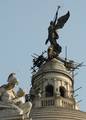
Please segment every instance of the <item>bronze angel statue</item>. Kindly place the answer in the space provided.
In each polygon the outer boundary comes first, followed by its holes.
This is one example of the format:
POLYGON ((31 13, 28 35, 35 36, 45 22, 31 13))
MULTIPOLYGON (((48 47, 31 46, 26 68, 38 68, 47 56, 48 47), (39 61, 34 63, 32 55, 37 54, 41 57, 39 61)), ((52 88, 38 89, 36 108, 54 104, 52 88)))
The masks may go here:
POLYGON ((70 14, 69 11, 64 15, 59 18, 57 18, 58 16, 58 11, 60 7, 59 5, 58 8, 56 12, 55 19, 54 20, 50 22, 50 25, 48 29, 48 38, 45 43, 46 45, 49 41, 52 47, 53 45, 53 47, 56 52, 57 50, 59 54, 61 51, 61 45, 60 47, 56 40, 60 37, 59 36, 57 30, 63 28, 65 23, 66 23, 69 18, 70 14))

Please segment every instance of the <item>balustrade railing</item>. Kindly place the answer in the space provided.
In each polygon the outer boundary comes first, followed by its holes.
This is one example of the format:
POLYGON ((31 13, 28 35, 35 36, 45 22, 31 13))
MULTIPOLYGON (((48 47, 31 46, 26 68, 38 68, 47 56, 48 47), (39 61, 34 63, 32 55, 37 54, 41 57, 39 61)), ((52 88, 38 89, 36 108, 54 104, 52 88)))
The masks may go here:
POLYGON ((54 98, 50 98, 52 97, 49 98, 41 99, 41 105, 42 107, 47 106, 54 106, 54 98))

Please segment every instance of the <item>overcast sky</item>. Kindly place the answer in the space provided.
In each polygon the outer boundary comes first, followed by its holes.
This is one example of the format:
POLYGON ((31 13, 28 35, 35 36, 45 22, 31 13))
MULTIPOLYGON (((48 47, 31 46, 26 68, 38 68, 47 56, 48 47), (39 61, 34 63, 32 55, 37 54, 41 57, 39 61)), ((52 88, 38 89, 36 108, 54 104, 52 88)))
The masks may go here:
MULTIPOLYGON (((65 25, 63 29, 59 30, 59 34, 60 38, 59 39, 59 43, 63 48, 61 56, 65 57, 65 46, 69 47, 68 48, 68 58, 73 59, 77 62, 84 62, 85 66, 86 64, 86 1, 84 0, 0 0, 0 57, 0 84, 6 83, 6 82, 8 76, 11 72, 15 72, 20 84, 19 86, 23 88, 26 92, 30 89, 31 73, 30 68, 32 65, 32 59, 31 55, 34 53, 41 54, 42 51, 46 50, 48 46, 45 46, 45 41, 47 37, 47 29, 49 25, 50 20, 52 20, 55 14, 58 5, 62 6, 59 12, 59 16, 63 15, 64 14, 69 10, 71 15, 68 21, 65 25)), ((86 88, 86 67, 83 67, 79 69, 81 70, 77 70, 76 73, 78 72, 77 76, 75 76, 75 89, 81 86, 83 87, 83 88, 75 93, 75 94, 79 94, 79 95, 76 100, 82 100, 81 104, 80 102, 81 110, 82 110, 86 111, 86 92, 85 94, 86 88)))

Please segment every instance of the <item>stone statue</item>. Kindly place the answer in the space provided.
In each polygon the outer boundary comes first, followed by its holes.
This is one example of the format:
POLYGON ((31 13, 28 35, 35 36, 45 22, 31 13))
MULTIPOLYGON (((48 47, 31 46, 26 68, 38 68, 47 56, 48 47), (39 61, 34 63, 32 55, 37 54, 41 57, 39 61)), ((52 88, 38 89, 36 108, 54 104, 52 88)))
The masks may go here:
MULTIPOLYGON (((24 116, 22 117, 27 116, 29 118, 30 111, 32 107, 32 103, 30 101, 26 101, 24 100, 25 96, 25 91, 24 93, 23 89, 19 88, 19 91, 18 89, 17 94, 14 89, 16 84, 17 86, 18 84, 18 82, 16 78, 15 73, 11 73, 8 77, 7 84, 1 86, 0 89, 0 104, 3 104, 3 108, 4 108, 3 112, 3 117, 5 115, 7 114, 7 116, 12 117, 10 116, 20 115, 24 116), (4 105, 7 106, 9 106, 5 108, 7 109, 5 109, 4 105)), ((1 116, 2 116, 2 115, 1 113, 0 115, 1 116)), ((0 118, 0 120, 1 120, 1 118, 0 116, 0 118)), ((2 111, 0 112, 2 113, 2 111)))
POLYGON ((50 22, 50 25, 48 29, 48 38, 45 43, 46 44, 47 44, 49 40, 50 44, 55 52, 58 54, 61 52, 61 47, 57 42, 56 40, 60 37, 59 36, 57 30, 63 28, 64 24, 66 23, 69 18, 70 15, 69 10, 63 17, 62 15, 59 19, 58 16, 58 11, 60 7, 59 5, 56 13, 55 18, 54 20, 50 22))
POLYGON ((9 83, 6 84, 1 86, 0 89, 0 95, 1 93, 0 97, 2 101, 7 102, 12 102, 12 101, 16 96, 16 94, 13 89, 14 89, 15 85, 19 84, 18 83, 18 82, 15 76, 15 73, 11 73, 8 78, 7 82, 9 83))

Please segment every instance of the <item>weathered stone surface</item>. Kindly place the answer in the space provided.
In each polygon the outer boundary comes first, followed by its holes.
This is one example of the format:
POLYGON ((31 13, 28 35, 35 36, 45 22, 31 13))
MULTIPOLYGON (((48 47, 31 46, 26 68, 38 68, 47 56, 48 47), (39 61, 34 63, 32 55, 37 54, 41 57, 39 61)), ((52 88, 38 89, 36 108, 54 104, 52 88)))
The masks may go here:
POLYGON ((59 107, 55 108, 57 107, 46 107, 42 108, 37 108, 33 109, 31 115, 32 113, 32 120, 86 120, 86 112, 79 111, 77 110, 67 109, 59 107))

